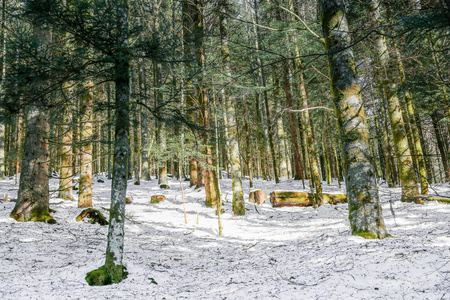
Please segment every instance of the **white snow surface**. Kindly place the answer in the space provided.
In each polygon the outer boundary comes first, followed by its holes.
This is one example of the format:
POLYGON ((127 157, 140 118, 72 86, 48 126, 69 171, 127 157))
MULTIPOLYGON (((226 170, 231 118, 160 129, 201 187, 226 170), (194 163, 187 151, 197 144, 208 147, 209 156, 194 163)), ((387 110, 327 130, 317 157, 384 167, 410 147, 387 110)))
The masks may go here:
MULTIPOLYGON (((179 181, 170 179, 170 190, 160 190, 156 180, 144 181, 138 187, 130 180, 127 195, 134 202, 126 206, 124 261, 130 275, 122 283, 101 287, 90 287, 85 280, 86 273, 103 265, 105 257, 107 226, 74 221, 80 211, 76 201, 62 201, 53 192, 50 207, 57 211, 51 214, 59 224, 53 225, 35 222, 18 222, 9 217, 15 202, 0 201, 0 299, 450 299, 450 205, 430 201, 422 205, 400 202, 400 188, 390 189, 381 185, 380 191, 386 228, 392 237, 381 240, 370 240, 350 235, 347 204, 325 205, 316 209, 309 207, 272 208, 271 204, 256 205, 248 203, 249 181, 244 181, 247 210, 245 216, 234 216, 231 207, 231 179, 220 180, 224 197, 223 236, 218 236, 218 221, 213 208, 206 208, 204 204, 204 189, 189 188, 189 182, 183 180, 188 224, 184 223, 183 208, 179 181), (150 197, 157 194, 166 195, 166 201, 158 204, 150 204, 150 197)), ((99 209, 108 217, 111 181, 101 175, 94 178, 93 191, 94 208, 99 209), (105 183, 96 182, 101 177, 105 183)), ((254 186, 269 193, 275 190, 303 190, 301 181, 290 180, 277 184, 256 179, 254 186)), ((11 199, 16 198, 18 187, 13 179, 0 181, 0 199, 5 194, 11 199)), ((449 197, 450 189, 448 184, 432 185, 435 194, 449 197)), ((334 181, 330 186, 323 183, 324 193, 344 193, 334 181)), ((51 188, 57 189, 58 180, 51 179, 51 188)))

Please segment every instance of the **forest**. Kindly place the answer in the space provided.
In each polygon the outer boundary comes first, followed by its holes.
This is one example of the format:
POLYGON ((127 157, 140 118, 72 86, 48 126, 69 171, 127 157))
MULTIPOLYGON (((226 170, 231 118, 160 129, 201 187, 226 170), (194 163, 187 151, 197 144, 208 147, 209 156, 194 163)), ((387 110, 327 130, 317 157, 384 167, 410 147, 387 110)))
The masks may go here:
POLYGON ((125 298, 154 299, 447 299, 450 294, 450 135, 450 0, 2 0, 0 44, 0 254, 0 298, 5 299, 120 299, 125 298))

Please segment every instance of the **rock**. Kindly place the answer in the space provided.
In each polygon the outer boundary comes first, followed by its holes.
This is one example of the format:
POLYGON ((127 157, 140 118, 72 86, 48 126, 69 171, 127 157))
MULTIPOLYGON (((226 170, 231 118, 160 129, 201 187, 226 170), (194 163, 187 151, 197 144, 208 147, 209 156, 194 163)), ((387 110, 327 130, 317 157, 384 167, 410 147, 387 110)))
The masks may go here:
POLYGON ((103 183, 106 182, 102 179, 98 179, 97 182, 99 183, 103 183))
POLYGON ((160 184, 160 188, 163 189, 170 189, 169 185, 167 184, 160 184))
POLYGON ((256 191, 251 191, 249 195, 249 202, 251 203, 264 204, 268 196, 266 192, 262 190, 254 190, 256 191))
POLYGON ((108 222, 101 212, 95 209, 91 208, 86 208, 88 209, 83 210, 76 218, 77 223, 85 218, 91 219, 88 222, 92 224, 99 223, 97 224, 104 225, 108 225, 108 222))
POLYGON ((165 196, 163 195, 152 195, 151 198, 150 204, 151 202, 151 204, 156 203, 164 202, 165 200, 165 196))
MULTIPOLYGON (((294 206, 313 206, 313 194, 305 192, 285 191, 275 191, 270 194, 270 201, 273 207, 294 206)), ((330 204, 345 203, 347 202, 347 198, 345 194, 329 194, 323 193, 324 202, 330 204)))

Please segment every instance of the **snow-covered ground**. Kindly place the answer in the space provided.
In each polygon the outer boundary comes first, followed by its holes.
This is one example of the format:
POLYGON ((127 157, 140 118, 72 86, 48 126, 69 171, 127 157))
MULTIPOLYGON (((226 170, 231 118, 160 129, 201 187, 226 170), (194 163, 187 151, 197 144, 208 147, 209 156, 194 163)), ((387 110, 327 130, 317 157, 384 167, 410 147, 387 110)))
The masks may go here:
MULTIPOLYGON (((231 208, 231 180, 222 180, 221 187, 226 198, 223 218, 224 236, 218 236, 217 218, 213 209, 204 207, 204 190, 195 190, 188 187, 188 182, 183 182, 185 192, 188 224, 184 223, 183 208, 179 181, 170 180, 170 190, 160 190, 155 179, 135 187, 131 180, 127 195, 134 201, 126 207, 127 212, 124 263, 130 275, 122 283, 101 287, 90 287, 84 279, 86 273, 104 264, 107 226, 74 221, 79 212, 76 201, 71 202, 52 197, 50 207, 57 212, 52 214, 59 224, 53 225, 32 222, 20 223, 8 217, 15 203, 0 201, 0 299, 426 299, 450 299, 450 205, 432 202, 421 205, 400 202, 400 189, 380 188, 386 225, 392 237, 381 240, 368 240, 350 235, 347 204, 326 205, 317 209, 310 207, 271 208, 270 202, 260 206, 246 202, 247 214, 241 217, 233 216, 231 208), (164 193, 166 202, 150 205, 150 196, 164 193)), ((111 182, 103 177, 105 183, 94 182, 94 207, 108 215, 111 182)), ((256 181, 255 188, 262 188, 268 193, 274 190, 300 190, 301 182, 290 180, 277 185, 272 182, 256 181)), ((0 181, 0 199, 6 193, 10 199, 17 197, 18 186, 11 180, 0 181)), ((450 186, 442 184, 432 186, 439 195, 450 196, 450 186)), ((324 192, 342 192, 335 183, 331 186, 324 185, 324 192)), ((244 184, 246 200, 250 191, 247 180, 244 184)), ((52 179, 51 186, 56 189, 57 180, 52 179)))

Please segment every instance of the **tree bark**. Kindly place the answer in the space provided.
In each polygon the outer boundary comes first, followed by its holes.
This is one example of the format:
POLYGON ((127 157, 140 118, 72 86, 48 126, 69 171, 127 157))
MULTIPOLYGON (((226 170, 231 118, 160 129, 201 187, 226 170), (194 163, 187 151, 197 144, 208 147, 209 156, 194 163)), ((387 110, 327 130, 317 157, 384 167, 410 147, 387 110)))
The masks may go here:
MULTIPOLYGON (((394 140, 394 149, 397 157, 402 187, 402 201, 413 201, 417 203, 422 203, 419 196, 418 188, 416 182, 416 177, 413 165, 413 161, 406 132, 406 125, 402 113, 402 108, 398 94, 396 82, 399 78, 395 76, 398 69, 397 62, 390 58, 388 49, 384 35, 378 35, 374 42, 375 46, 375 63, 379 65, 379 69, 376 73, 383 78, 382 81, 392 132, 394 140)), ((378 25, 380 23, 379 0, 371 0, 369 7, 369 11, 373 22, 378 25)))
MULTIPOLYGON (((59 192, 58 197, 67 200, 74 200, 72 192, 73 179, 72 178, 72 141, 72 117, 71 108, 69 107, 64 114, 62 126, 62 135, 61 158, 60 172, 59 187, 59 192)), ((71 87, 65 88, 63 92, 67 92, 67 96, 71 97, 71 87)))
POLYGON ((320 15, 322 23, 322 28, 327 50, 331 82, 331 89, 340 132, 346 179, 346 187, 349 206, 349 218, 353 235, 357 235, 369 238, 384 238, 388 236, 385 227, 379 198, 374 169, 369 159, 370 155, 368 136, 368 130, 364 114, 358 78, 352 50, 349 46, 351 41, 348 29, 348 24, 344 9, 343 0, 320 0, 320 15))
POLYGON ((130 54, 127 49, 128 43, 128 0, 121 0, 117 2, 117 29, 119 33, 117 41, 118 52, 115 58, 115 106, 116 110, 115 121, 115 135, 114 152, 113 175, 111 193, 111 202, 107 244, 105 265, 104 266, 112 278, 113 283, 120 282, 126 275, 124 268, 122 265, 124 237, 125 208, 127 185, 127 170, 129 150, 129 135, 130 111, 129 107, 130 89, 130 54))
MULTIPOLYGON (((229 147, 232 181, 232 186, 233 198, 232 202, 233 208, 234 215, 245 215, 245 209, 242 181, 241 166, 239 156, 239 149, 236 118, 234 104, 234 99, 229 88, 224 88, 222 91, 226 108, 226 120, 228 132, 227 146, 229 147)), ((227 6, 227 0, 223 0, 220 4, 221 5, 220 24, 220 30, 222 49, 222 65, 223 71, 227 79, 230 80, 232 76, 230 62, 230 54, 228 46, 227 20, 225 17, 225 9, 227 6)), ((218 214, 220 214, 220 205, 217 206, 218 214)))
POLYGON ((93 136, 93 94, 92 90, 93 86, 93 82, 88 78, 83 85, 83 92, 80 109, 80 142, 82 146, 80 154, 80 171, 79 188, 78 207, 81 208, 92 207, 92 175, 93 171, 92 167, 93 159, 93 142, 92 144, 93 136))

